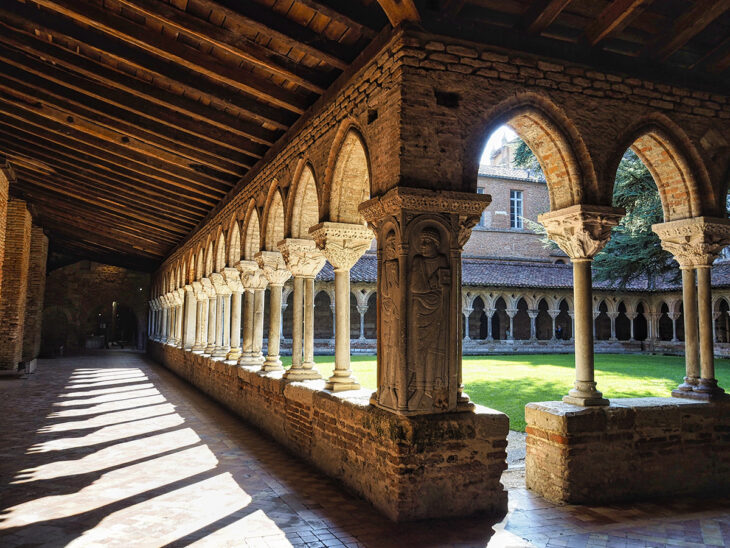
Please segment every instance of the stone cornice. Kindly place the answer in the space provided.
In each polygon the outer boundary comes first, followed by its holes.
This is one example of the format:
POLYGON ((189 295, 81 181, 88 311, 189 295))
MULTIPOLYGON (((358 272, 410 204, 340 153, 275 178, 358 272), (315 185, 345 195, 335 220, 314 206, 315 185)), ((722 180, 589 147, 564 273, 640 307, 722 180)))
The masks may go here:
POLYGON ((538 220, 545 228, 549 237, 573 260, 592 259, 608 242, 612 228, 616 226, 625 214, 625 209, 606 206, 584 205, 580 204, 547 213, 538 216, 538 220))
POLYGON ((469 193, 450 191, 436 191, 418 188, 402 187, 397 187, 388 191, 382 196, 373 198, 361 204, 358 208, 364 219, 371 223, 386 216, 395 214, 404 209, 417 212, 430 213, 450 213, 462 216, 480 216, 484 210, 491 202, 491 196, 486 194, 469 193))
POLYGON ((722 218, 702 217, 696 217, 652 225, 652 230, 660 237, 662 248, 672 254, 681 267, 711 266, 713 262, 723 248, 730 244, 730 220, 722 218))

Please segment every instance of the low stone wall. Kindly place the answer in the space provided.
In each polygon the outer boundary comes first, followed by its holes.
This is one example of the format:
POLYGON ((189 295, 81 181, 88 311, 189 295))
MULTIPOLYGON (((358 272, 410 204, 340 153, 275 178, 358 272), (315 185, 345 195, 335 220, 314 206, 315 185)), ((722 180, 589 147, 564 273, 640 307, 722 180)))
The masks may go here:
POLYGON ((150 340, 147 351, 153 358, 245 419, 271 435, 279 442, 329 475, 341 481, 368 500, 391 519, 398 521, 468 515, 476 513, 503 514, 507 509, 507 494, 499 480, 506 466, 506 439, 509 425, 507 415, 478 405, 475 411, 411 418, 401 417, 370 406, 368 391, 333 393, 323 390, 323 381, 285 382, 281 372, 262 374, 150 340))
POLYGON ((585 504, 595 504, 662 496, 705 494, 730 491, 730 402, 709 403, 673 398, 637 398, 633 399, 612 399, 609 407, 583 408, 559 402, 530 403, 526 406, 527 438, 526 477, 527 487, 551 500, 585 504))

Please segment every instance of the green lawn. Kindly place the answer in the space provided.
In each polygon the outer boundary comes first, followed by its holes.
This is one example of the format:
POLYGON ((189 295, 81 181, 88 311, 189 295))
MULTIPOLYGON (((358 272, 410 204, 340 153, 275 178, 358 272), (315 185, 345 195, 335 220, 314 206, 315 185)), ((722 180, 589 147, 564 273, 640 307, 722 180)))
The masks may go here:
MULTIPOLYGON (((532 401, 558 400, 571 388, 574 378, 574 355, 543 354, 531 355, 518 355, 470 356, 463 357, 463 377, 466 391, 474 402, 505 412, 510 418, 511 429, 525 431, 524 405, 532 401)), ((630 397, 668 396, 681 380, 684 374, 684 361, 683 357, 641 355, 599 354, 595 356, 597 385, 607 398, 630 397)), ((376 384, 376 362, 374 356, 352 356, 352 366, 356 377, 363 387, 374 389, 376 384)), ((730 360, 716 360, 716 374, 721 386, 730 389, 730 360)), ((327 377, 332 369, 333 356, 317 356, 318 370, 327 377)), ((290 364, 290 358, 285 358, 286 364, 290 364)))

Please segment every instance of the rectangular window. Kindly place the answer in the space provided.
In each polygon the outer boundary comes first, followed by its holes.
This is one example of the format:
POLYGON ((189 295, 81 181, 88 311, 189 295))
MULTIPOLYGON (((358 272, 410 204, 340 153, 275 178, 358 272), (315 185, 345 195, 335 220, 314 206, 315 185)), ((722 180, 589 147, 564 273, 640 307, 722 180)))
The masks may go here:
POLYGON ((523 229, 523 195, 522 191, 516 190, 510 190, 510 227, 514 229, 523 229))
MULTIPOLYGON (((482 214, 479 222, 479 226, 484 227, 486 226, 486 209, 482 214)), ((477 194, 485 194, 485 188, 477 188, 477 194)))

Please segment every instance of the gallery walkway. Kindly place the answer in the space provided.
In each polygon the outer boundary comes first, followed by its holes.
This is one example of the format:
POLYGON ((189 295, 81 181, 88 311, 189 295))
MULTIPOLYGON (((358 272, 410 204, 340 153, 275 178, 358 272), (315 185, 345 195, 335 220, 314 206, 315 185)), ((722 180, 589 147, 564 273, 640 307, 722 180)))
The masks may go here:
POLYGON ((183 546, 193 544, 213 546, 486 546, 724 546, 730 544, 730 499, 709 501, 684 500, 673 503, 648 503, 618 507, 558 507, 518 487, 510 489, 510 514, 500 523, 469 519, 395 525, 306 464, 291 455, 143 355, 129 352, 108 352, 94 355, 40 362, 37 374, 26 380, 0 380, 0 412, 3 418, 0 440, 0 545, 5 546, 183 546))

